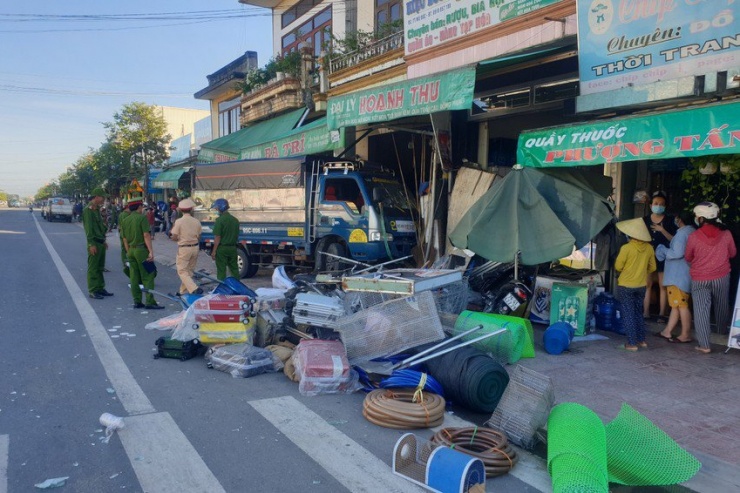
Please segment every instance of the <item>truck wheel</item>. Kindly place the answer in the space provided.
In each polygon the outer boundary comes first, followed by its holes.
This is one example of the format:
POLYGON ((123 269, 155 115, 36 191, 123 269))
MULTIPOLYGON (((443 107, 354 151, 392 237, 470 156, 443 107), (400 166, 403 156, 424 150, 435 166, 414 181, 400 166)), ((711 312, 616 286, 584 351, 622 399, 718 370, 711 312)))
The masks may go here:
POLYGON ((251 278, 258 272, 259 266, 255 264, 254 260, 254 256, 250 256, 245 250, 241 248, 237 248, 237 263, 239 270, 239 274, 240 278, 251 278))
MULTIPOLYGON (((321 254, 317 252, 317 270, 325 272, 338 272, 347 268, 348 264, 335 257, 321 254)), ((319 252, 323 251, 329 254, 344 257, 348 257, 346 246, 336 241, 330 240, 323 244, 319 251, 319 252)))

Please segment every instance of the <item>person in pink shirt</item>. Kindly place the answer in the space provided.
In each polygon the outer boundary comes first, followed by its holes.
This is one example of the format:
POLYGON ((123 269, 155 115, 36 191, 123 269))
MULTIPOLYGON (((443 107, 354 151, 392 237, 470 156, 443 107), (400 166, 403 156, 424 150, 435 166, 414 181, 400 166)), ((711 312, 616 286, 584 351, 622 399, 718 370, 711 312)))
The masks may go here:
POLYGON ((714 307, 715 322, 720 331, 727 327, 729 317, 730 261, 736 254, 736 247, 733 237, 719 218, 720 208, 713 202, 702 202, 693 209, 697 230, 689 236, 684 257, 690 266, 691 286, 693 302, 695 330, 700 345, 694 349, 706 355, 711 352, 709 339, 710 329, 710 307, 714 307))

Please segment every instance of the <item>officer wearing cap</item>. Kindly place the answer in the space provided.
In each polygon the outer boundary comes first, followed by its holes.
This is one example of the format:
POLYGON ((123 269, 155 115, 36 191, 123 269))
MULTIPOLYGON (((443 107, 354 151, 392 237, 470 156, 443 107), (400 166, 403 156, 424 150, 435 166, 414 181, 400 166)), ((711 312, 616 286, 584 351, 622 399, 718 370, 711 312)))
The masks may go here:
POLYGON ((226 278, 226 273, 227 267, 233 277, 240 279, 237 258, 237 254, 236 245, 238 240, 239 230, 239 221, 228 212, 229 204, 227 200, 223 198, 219 198, 212 204, 211 209, 216 209, 219 215, 214 224, 213 235, 214 233, 214 244, 211 256, 216 263, 217 279, 222 280, 226 278))
POLYGON ((135 309, 145 308, 150 309, 160 309, 165 307, 157 304, 151 293, 146 293, 146 305, 142 303, 142 292, 139 284, 150 290, 154 289, 154 280, 156 273, 153 262, 154 258, 152 241, 149 230, 149 224, 146 217, 142 214, 143 208, 143 200, 139 197, 131 197, 128 203, 129 215, 121 224, 124 245, 127 253, 130 271, 130 285, 135 309), (145 268, 145 262, 153 268, 149 269, 145 268))
POLYGON ((178 275, 181 280, 181 285, 179 289, 179 293, 185 293, 202 294, 203 290, 197 285, 193 279, 193 273, 196 266, 199 250, 199 243, 202 229, 200 221, 192 216, 192 212, 196 204, 190 198, 180 201, 178 209, 183 213, 183 216, 175 221, 170 233, 170 238, 178 243, 178 251, 176 259, 176 267, 178 275))
POLYGON ((91 192, 92 198, 83 211, 82 218, 87 244, 88 259, 87 282, 89 297, 95 299, 102 299, 113 294, 105 290, 104 274, 106 251, 108 247, 106 240, 107 227, 101 215, 100 208, 108 195, 102 188, 98 187, 91 192))

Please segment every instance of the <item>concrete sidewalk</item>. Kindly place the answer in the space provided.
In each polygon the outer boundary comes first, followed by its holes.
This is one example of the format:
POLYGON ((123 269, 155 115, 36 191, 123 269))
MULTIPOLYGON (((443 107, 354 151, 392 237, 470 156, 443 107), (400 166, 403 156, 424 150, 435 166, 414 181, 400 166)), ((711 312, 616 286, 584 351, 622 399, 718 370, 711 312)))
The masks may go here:
MULTIPOLYGON (((624 337, 608 332, 596 332, 609 339, 592 341, 574 341, 569 351, 557 356, 546 354, 541 339, 546 327, 535 325, 536 358, 522 359, 519 364, 552 377, 557 402, 576 402, 591 408, 607 423, 617 415, 623 402, 627 403, 644 415, 703 462, 702 470, 694 479, 685 485, 696 491, 740 491, 740 428, 737 417, 740 412, 740 397, 735 382, 740 381, 740 351, 732 350, 725 355, 727 336, 712 334, 712 354, 704 355, 694 351, 695 344, 670 343, 658 337, 647 336, 649 348, 633 353, 618 348, 624 343, 624 337)), ((154 239, 155 260, 160 264, 174 268, 177 245, 160 232, 154 239)), ((262 270, 254 278, 242 280, 251 288, 271 287, 271 271, 262 270)), ((202 250, 196 267, 215 274, 215 264, 202 250)), ((111 250, 118 247, 116 231, 108 237, 111 250)), ((658 333, 662 325, 648 324, 649 333, 658 333)))

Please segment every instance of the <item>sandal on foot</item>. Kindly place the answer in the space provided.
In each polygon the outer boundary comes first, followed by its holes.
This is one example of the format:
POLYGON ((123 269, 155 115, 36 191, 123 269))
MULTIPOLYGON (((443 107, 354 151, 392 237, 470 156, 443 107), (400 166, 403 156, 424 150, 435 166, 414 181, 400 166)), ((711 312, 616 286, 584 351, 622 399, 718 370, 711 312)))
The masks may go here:
POLYGON ((648 348, 648 344, 644 341, 637 344, 638 348, 648 348))
POLYGON ((682 343, 691 343, 695 341, 692 339, 685 340, 681 340, 676 337, 677 338, 673 338, 671 342, 682 343))
POLYGON ((633 346, 628 344, 624 344, 624 345, 619 346, 619 348, 625 350, 625 351, 634 352, 638 351, 638 347, 637 346, 633 346))
POLYGON ((665 336, 660 332, 652 334, 655 336, 663 339, 669 342, 673 342, 673 337, 667 337, 665 336))
POLYGON ((711 353, 711 349, 709 348, 704 348, 700 346, 696 346, 695 349, 698 352, 704 354, 709 354, 711 353))

